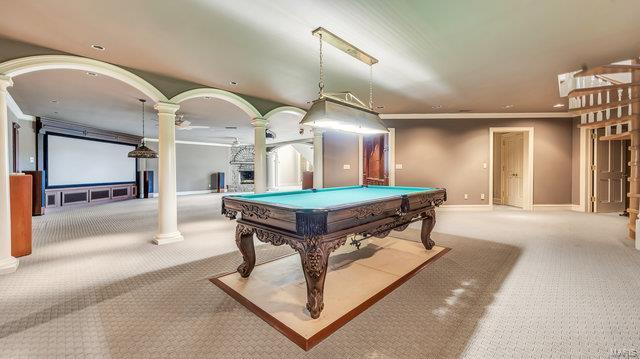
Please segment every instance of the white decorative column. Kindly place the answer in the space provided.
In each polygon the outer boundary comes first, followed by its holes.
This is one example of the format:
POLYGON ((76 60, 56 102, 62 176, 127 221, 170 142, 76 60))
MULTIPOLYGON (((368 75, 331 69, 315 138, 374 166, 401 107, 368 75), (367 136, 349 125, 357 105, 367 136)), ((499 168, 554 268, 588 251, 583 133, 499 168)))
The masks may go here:
POLYGON ((252 122, 254 129, 254 193, 265 193, 267 188, 266 149, 266 130, 267 120, 260 118, 255 118, 252 122))
POLYGON ((0 74, 0 274, 5 274, 15 272, 18 266, 18 260, 11 256, 11 234, 10 199, 9 176, 9 152, 8 133, 9 135, 7 112, 7 88, 13 85, 11 78, 0 74))
POLYGON ((183 237, 177 227, 177 194, 176 171, 175 148, 175 113, 179 109, 179 105, 171 103, 160 102, 155 105, 155 108, 158 112, 159 132, 158 175, 159 196, 158 207, 158 228, 157 233, 154 239, 154 243, 159 245, 182 241, 183 237))
POLYGON ((313 188, 320 189, 318 188, 323 188, 323 130, 316 128, 313 131, 314 135, 313 140, 314 153, 313 154, 313 188))
POLYGON ((267 163, 267 190, 275 190, 276 186, 277 170, 278 170, 277 165, 277 151, 275 149, 269 150, 266 155, 267 163))

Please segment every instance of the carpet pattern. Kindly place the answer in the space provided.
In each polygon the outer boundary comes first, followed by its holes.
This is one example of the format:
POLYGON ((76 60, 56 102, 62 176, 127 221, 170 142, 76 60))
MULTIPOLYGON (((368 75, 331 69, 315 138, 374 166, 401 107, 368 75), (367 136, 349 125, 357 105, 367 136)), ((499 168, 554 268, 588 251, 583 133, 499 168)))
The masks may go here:
MULTIPOLYGON (((167 358, 487 358, 610 357, 613 350, 640 350, 640 256, 625 239, 625 219, 612 215, 588 215, 570 212, 440 212, 433 239, 451 251, 311 350, 306 353, 209 282, 207 278, 232 270, 242 261, 233 241, 234 224, 220 215, 220 195, 179 197, 179 225, 186 241, 158 247, 150 243, 156 223, 156 200, 138 200, 70 210, 34 218, 34 254, 21 259, 18 272, 0 278, 0 358, 52 358, 56 357, 167 358)), ((292 253, 288 247, 261 245, 256 248, 259 262, 292 253)), ((396 234, 414 239, 417 228, 396 234)))

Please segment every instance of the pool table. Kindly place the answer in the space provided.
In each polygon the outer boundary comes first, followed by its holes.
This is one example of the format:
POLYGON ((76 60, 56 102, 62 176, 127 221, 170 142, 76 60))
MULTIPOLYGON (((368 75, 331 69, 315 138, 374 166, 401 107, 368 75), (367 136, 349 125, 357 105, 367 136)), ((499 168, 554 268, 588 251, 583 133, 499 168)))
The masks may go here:
POLYGON ((256 259, 253 241, 254 233, 258 240, 278 246, 286 243, 299 253, 307 286, 307 308, 312 318, 318 318, 323 308, 323 294, 325 277, 330 253, 345 243, 351 237, 353 244, 359 244, 358 239, 374 236, 380 238, 387 236, 392 230, 405 230, 411 222, 422 221, 421 240, 427 251, 435 245, 430 235, 435 223, 435 208, 446 201, 446 190, 441 188, 381 186, 352 186, 343 187, 257 194, 225 195, 222 200, 222 214, 231 219, 237 219, 236 243, 243 257, 243 262, 237 269, 242 277, 248 277, 254 268, 256 259))

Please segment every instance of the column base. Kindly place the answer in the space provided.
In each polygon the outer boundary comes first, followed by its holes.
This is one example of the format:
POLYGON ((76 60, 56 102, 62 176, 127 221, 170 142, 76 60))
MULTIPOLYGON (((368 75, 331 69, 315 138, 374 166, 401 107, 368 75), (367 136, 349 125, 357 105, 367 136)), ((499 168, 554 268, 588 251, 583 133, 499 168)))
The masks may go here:
POLYGON ((176 232, 165 234, 156 234, 156 235, 153 240, 153 243, 157 245, 161 245, 184 241, 184 239, 180 232, 176 230, 176 232))
POLYGON ((0 261, 0 275, 3 274, 8 274, 12 273, 16 271, 19 263, 18 259, 17 259, 13 257, 9 257, 1 260, 0 261))

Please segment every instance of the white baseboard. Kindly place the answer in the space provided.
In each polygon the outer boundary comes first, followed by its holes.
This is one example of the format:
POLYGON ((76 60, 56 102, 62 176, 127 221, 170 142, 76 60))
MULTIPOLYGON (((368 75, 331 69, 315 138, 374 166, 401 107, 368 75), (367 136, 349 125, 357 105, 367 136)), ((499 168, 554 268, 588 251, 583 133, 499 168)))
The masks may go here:
POLYGON ((498 204, 498 205, 502 204, 502 199, 500 198, 493 198, 493 204, 498 204))
MULTIPOLYGON (((197 191, 187 191, 177 192, 177 196, 194 195, 199 194, 203 194, 214 193, 214 191, 212 190, 201 190, 197 191)), ((151 193, 149 197, 156 198, 159 196, 159 193, 151 193)))
POLYGON ((573 209, 575 205, 571 204, 534 204, 533 206, 533 210, 536 211, 562 211, 569 210, 567 211, 573 210, 573 209))
POLYGON ((571 205, 571 211, 582 212, 586 212, 582 205, 574 205, 576 204, 571 205))
POLYGON ((443 205, 439 207, 437 207, 438 210, 445 211, 472 211, 485 210, 489 211, 492 210, 492 206, 491 206, 487 204, 482 204, 480 205, 443 205))

